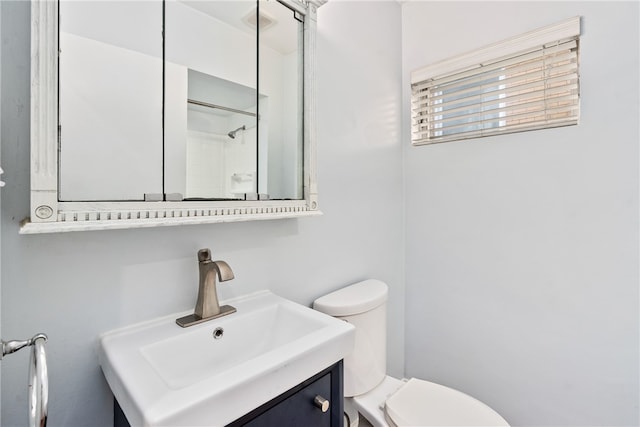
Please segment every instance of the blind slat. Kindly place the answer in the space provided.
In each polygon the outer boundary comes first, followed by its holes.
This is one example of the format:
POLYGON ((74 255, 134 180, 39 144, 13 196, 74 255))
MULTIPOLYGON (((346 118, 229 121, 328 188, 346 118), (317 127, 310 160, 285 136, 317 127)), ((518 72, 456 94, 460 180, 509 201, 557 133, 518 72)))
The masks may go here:
POLYGON ((419 145, 439 143, 454 141, 501 134, 506 134, 524 131, 550 128, 557 127, 576 125, 579 119, 575 118, 570 120, 561 119, 559 120, 549 120, 544 123, 538 123, 534 125, 526 124, 520 125, 516 125, 506 128, 500 128, 488 129, 462 134, 452 135, 434 138, 424 138, 413 141, 413 145, 419 145))
POLYGON ((534 101, 540 99, 552 99, 558 96, 562 96, 567 93, 577 93, 578 87, 576 80, 573 84, 562 86, 532 90, 522 93, 517 92, 513 94, 506 93, 503 98, 499 98, 491 99, 455 108, 450 108, 440 109, 440 104, 431 107, 425 113, 413 115, 416 118, 428 118, 429 115, 435 117, 464 112, 471 112, 477 109, 476 114, 481 114, 482 111, 494 108, 500 108, 501 104, 516 103, 523 100, 529 100, 534 101))
POLYGON ((577 41, 572 39, 560 44, 545 48, 541 47, 533 52, 517 55, 510 56, 502 60, 498 60, 494 62, 482 64, 478 64, 476 68, 457 73, 453 73, 419 82, 413 84, 412 87, 418 89, 430 86, 433 81, 438 81, 440 85, 451 81, 455 81, 489 71, 502 68, 515 64, 521 64, 534 59, 541 58, 545 56, 552 56, 561 52, 577 50, 577 41))
MULTIPOLYGON (((554 98, 523 102, 511 105, 483 110, 481 113, 472 113, 439 119, 435 119, 429 123, 433 125, 444 124, 454 122, 465 119, 470 119, 468 122, 482 121, 485 117, 497 114, 504 114, 502 120, 508 120, 511 114, 516 111, 520 111, 526 108, 545 107, 550 104, 565 103, 569 102, 573 105, 577 105, 578 98, 576 94, 556 97, 554 98)), ((549 106, 548 109, 554 108, 554 106, 549 106)))
POLYGON ((503 85, 503 88, 487 88, 485 92, 476 95, 463 97, 449 101, 437 103, 435 102, 443 99, 440 97, 428 98, 422 104, 428 108, 447 108, 455 105, 457 109, 459 104, 471 105, 475 103, 479 103, 489 101, 501 95, 507 97, 514 93, 518 93, 524 90, 539 87, 551 86, 552 83, 565 82, 566 86, 569 86, 576 82, 578 77, 575 71, 567 74, 548 78, 542 77, 536 80, 529 82, 518 82, 517 86, 512 80, 513 85, 503 85))
POLYGON ((480 116, 474 117, 474 120, 463 123, 446 125, 447 122, 436 122, 427 130, 421 132, 439 132, 468 127, 471 127, 480 123, 489 123, 494 124, 497 128, 502 123, 514 122, 526 117, 530 117, 533 121, 537 121, 536 117, 542 117, 542 121, 548 116, 556 115, 560 113, 570 112, 577 107, 577 102, 573 102, 569 104, 550 107, 546 106, 546 101, 539 101, 539 102, 527 104, 528 111, 517 113, 523 109, 516 107, 502 110, 507 114, 503 116, 494 117, 480 116))
POLYGON ((578 87, 577 82, 571 85, 553 88, 549 88, 526 92, 521 94, 510 95, 505 97, 485 102, 476 103, 472 105, 467 105, 456 108, 442 110, 434 108, 431 112, 427 111, 412 115, 413 122, 420 121, 436 121, 444 119, 455 119, 463 116, 480 115, 487 112, 491 113, 493 110, 514 105, 520 105, 529 102, 535 102, 539 100, 545 99, 550 102, 555 101, 560 97, 569 96, 578 98, 578 87))
MULTIPOLYGON (((545 84, 545 83, 549 86, 555 83, 564 82, 567 89, 572 88, 577 90, 578 84, 578 78, 577 74, 573 73, 570 75, 560 76, 545 80, 537 81, 509 88, 509 91, 502 92, 503 97, 498 100, 502 100, 516 99, 528 95, 519 93, 525 90, 532 89, 545 84)), ((413 103, 416 108, 412 108, 412 113, 416 116, 429 111, 431 109, 437 107, 446 107, 446 104, 429 105, 428 101, 415 103, 413 103)), ((469 104, 458 107, 447 108, 446 112, 451 113, 468 110, 472 108, 472 104, 469 104)), ((479 104, 482 102, 478 102, 474 104, 479 104)), ((476 97, 481 99, 481 96, 476 97)))
POLYGON ((567 64, 573 63, 576 67, 577 57, 575 51, 571 52, 567 52, 563 55, 557 55, 553 57, 544 57, 534 61, 530 61, 507 67, 502 67, 490 72, 484 72, 475 76, 442 84, 440 81, 434 80, 431 87, 432 91, 436 89, 449 93, 454 92, 456 87, 461 87, 470 86, 475 82, 489 81, 498 77, 506 75, 517 77, 531 73, 537 73, 547 71, 551 68, 560 70, 565 69, 567 64))
POLYGON ((463 133, 439 133, 435 135, 427 134, 418 140, 422 141, 448 139, 451 140, 462 139, 466 139, 467 135, 472 134, 483 136, 487 136, 493 134, 498 134, 509 133, 510 130, 516 130, 518 131, 529 130, 528 127, 538 129, 544 128, 546 125, 566 122, 572 124, 576 124, 578 119, 567 120, 565 116, 558 118, 550 118, 540 117, 537 119, 524 120, 520 123, 513 124, 512 126, 506 127, 497 126, 496 123, 485 123, 477 125, 473 129, 463 133))
POLYGON ((433 90, 437 95, 428 98, 433 102, 441 99, 456 98, 469 93, 486 90, 486 93, 503 90, 503 86, 508 87, 534 81, 547 81, 552 78, 575 75, 577 70, 577 63, 576 62, 549 69, 544 70, 544 64, 539 64, 535 69, 531 69, 525 74, 512 75, 508 71, 502 72, 502 76, 511 75, 507 77, 469 87, 466 85, 453 88, 444 94, 436 89, 433 90))

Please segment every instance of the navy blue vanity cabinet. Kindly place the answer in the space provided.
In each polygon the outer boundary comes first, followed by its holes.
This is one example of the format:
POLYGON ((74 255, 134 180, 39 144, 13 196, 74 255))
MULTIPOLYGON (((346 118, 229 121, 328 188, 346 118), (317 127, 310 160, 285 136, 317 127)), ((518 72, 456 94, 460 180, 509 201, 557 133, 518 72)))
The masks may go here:
POLYGON ((343 363, 340 361, 331 367, 321 372, 228 425, 227 427, 238 427, 242 426, 255 427, 343 427, 343 363), (324 405, 326 412, 321 411, 324 405))
MULTIPOLYGON (((343 360, 324 370, 231 423, 227 427, 339 427, 343 427, 343 360)), ((126 427, 130 426, 116 400, 114 404, 114 427, 126 427)), ((286 376, 286 371, 281 374, 286 376)))

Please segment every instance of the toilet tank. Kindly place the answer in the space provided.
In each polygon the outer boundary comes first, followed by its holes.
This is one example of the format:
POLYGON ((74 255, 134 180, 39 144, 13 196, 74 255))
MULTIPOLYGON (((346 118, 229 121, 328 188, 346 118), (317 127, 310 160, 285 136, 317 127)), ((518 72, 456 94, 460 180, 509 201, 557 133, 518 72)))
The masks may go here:
POLYGON ((385 283, 378 280, 366 280, 346 287, 319 298, 313 304, 314 309, 351 323, 355 328, 355 344, 353 352, 344 359, 344 395, 348 397, 360 395, 373 389, 383 380, 386 374, 386 304, 388 293, 388 287, 385 283))

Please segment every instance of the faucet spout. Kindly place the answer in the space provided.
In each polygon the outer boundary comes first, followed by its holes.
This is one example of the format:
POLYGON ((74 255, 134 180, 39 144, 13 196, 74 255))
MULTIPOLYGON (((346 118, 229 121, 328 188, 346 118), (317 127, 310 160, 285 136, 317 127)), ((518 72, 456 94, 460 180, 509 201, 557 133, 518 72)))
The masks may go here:
POLYGON ((228 305, 219 306, 216 284, 216 278, 221 282, 230 280, 234 278, 233 272, 229 265, 223 261, 212 261, 210 249, 202 249, 198 251, 199 271, 199 283, 198 294, 194 314, 177 319, 176 321, 180 326, 185 327, 189 326, 229 314, 234 313, 236 309, 228 305))

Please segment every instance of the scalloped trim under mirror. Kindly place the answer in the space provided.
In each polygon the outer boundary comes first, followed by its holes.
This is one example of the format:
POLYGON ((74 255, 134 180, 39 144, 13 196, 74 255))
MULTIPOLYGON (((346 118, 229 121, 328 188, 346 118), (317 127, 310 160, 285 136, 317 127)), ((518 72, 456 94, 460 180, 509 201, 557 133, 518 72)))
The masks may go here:
POLYGON ((114 229, 291 218, 320 215, 316 181, 315 90, 317 8, 327 0, 227 1, 152 0, 127 2, 104 2, 33 0, 31 50, 31 216, 22 222, 21 234, 114 229))

